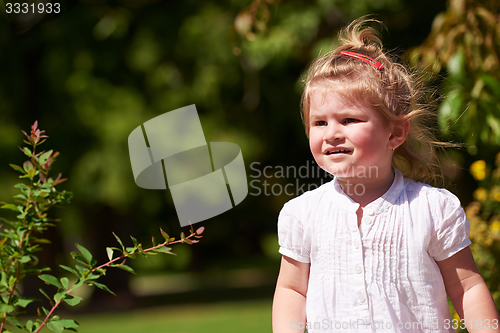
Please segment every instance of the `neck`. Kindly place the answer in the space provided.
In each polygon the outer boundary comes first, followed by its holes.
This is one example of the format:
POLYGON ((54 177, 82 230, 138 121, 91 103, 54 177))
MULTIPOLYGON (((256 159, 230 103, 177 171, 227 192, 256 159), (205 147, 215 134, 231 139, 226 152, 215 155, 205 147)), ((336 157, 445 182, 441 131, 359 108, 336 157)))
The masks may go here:
POLYGON ((392 184, 395 176, 392 168, 388 168, 386 173, 377 175, 377 177, 370 178, 358 178, 354 177, 350 178, 338 178, 339 184, 344 192, 354 201, 360 204, 361 207, 364 207, 384 194, 388 191, 392 184))

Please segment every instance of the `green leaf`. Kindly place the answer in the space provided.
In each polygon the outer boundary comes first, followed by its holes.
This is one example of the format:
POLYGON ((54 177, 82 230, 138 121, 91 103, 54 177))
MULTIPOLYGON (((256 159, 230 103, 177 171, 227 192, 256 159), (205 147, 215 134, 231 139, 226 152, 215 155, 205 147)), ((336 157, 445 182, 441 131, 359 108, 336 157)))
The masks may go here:
POLYGON ((75 284, 73 285, 72 290, 74 290, 78 288, 83 285, 83 283, 86 281, 82 278, 79 278, 75 284))
POLYGON ((168 254, 175 255, 175 253, 171 252, 171 250, 172 248, 164 246, 157 248, 155 251, 168 254))
POLYGON ((14 303, 15 306, 19 306, 24 308, 31 303, 37 299, 31 298, 18 298, 14 303))
POLYGON ((40 288, 39 290, 41 294, 47 298, 48 300, 52 300, 51 299, 48 295, 44 290, 40 288))
POLYGON ((0 208, 5 209, 9 209, 16 212, 21 212, 22 214, 23 210, 22 207, 14 205, 15 204, 4 204, 6 205, 2 205, 0 208))
POLYGON ((128 247, 127 246, 126 251, 128 254, 133 254, 137 251, 137 247, 128 247))
POLYGON ((41 316, 41 311, 44 311, 42 312, 46 315, 44 316, 48 316, 49 315, 49 311, 44 307, 40 307, 42 308, 38 308, 37 311, 41 316))
POLYGON ((0 279, 0 286, 2 286, 6 288, 8 287, 7 276, 8 275, 4 272, 1 272, 0 279))
POLYGON ((39 158, 39 164, 43 165, 46 164, 47 161, 50 157, 53 152, 53 150, 49 150, 51 151, 48 151, 42 154, 39 158))
POLYGON ((93 281, 91 285, 93 285, 99 288, 100 289, 101 289, 110 293, 111 293, 111 294, 116 296, 116 294, 112 291, 105 285, 101 283, 94 282, 93 281))
POLYGON ((26 184, 22 183, 17 183, 19 184, 16 184, 12 187, 17 188, 18 188, 22 190, 27 190, 29 188, 26 184))
POLYGON ((81 297, 70 295, 66 295, 64 299, 64 300, 67 304, 71 306, 75 306, 80 303, 83 299, 81 297))
POLYGON ((26 323, 26 328, 29 332, 33 332, 33 328, 34 328, 33 322, 32 320, 28 320, 26 323))
POLYGON ((47 239, 39 238, 31 236, 33 237, 29 238, 34 242, 36 243, 43 244, 51 244, 51 241, 47 239))
POLYGON ((50 321, 47 325, 51 330, 57 333, 62 333, 64 329, 74 328, 78 328, 79 327, 78 323, 73 320, 69 319, 60 319, 58 320, 54 320, 50 321))
POLYGON ((55 277, 51 275, 47 274, 44 274, 37 276, 46 283, 50 285, 53 285, 60 289, 64 289, 63 288, 58 279, 55 277))
POLYGON ((168 241, 170 237, 166 232, 161 229, 163 228, 160 228, 160 231, 165 240, 168 241))
POLYGON ((30 162, 32 161, 25 161, 23 164, 23 168, 26 172, 27 173, 32 170, 34 169, 34 167, 32 163, 30 162))
POLYGON ((115 237, 117 241, 121 247, 123 251, 124 252, 125 252, 125 248, 120 238, 113 232, 113 234, 115 237))
POLYGON ((13 196, 13 198, 22 200, 26 201, 27 197, 23 194, 16 194, 18 195, 13 196))
POLYGON ((92 254, 84 247, 79 244, 76 244, 77 247, 80 252, 83 256, 85 260, 88 264, 93 265, 95 265, 96 262, 95 261, 93 258, 92 254))
POLYGON ((14 306, 3 303, 0 303, 0 313, 7 313, 11 312, 15 310, 15 308, 14 306))
POLYGON ((85 277, 86 280, 95 280, 101 277, 99 276, 101 275, 93 274, 92 273, 85 277))
POLYGON ((30 261, 31 260, 30 256, 24 256, 18 259, 18 261, 22 263, 26 263, 30 261))
MULTIPOLYGON (((88 264, 86 260, 81 255, 76 252, 71 252, 71 255, 76 261, 85 265, 88 266, 88 264)), ((76 267, 78 268, 79 266, 77 265, 76 267)))
POLYGON ((83 276, 89 272, 89 270, 88 269, 83 267, 79 265, 74 266, 77 268, 80 273, 81 276, 83 276))
POLYGON ((464 75, 465 69, 465 56, 463 52, 459 50, 455 52, 448 62, 447 67, 448 72, 450 77, 455 80, 463 78, 465 74, 464 75))
POLYGON ((63 265, 59 265, 61 268, 67 271, 72 273, 73 274, 78 277, 80 276, 76 270, 70 267, 63 265))
POLYGON ((16 216, 17 218, 21 220, 24 219, 28 212, 24 212, 16 216))
POLYGON ((14 276, 10 276, 9 279, 9 288, 14 288, 14 287, 16 284, 18 280, 19 279, 14 276))
POLYGON ((110 261, 113 260, 113 249, 109 247, 106 248, 106 249, 108 257, 110 261))
POLYGON ((32 155, 32 153, 30 149, 26 147, 24 147, 23 150, 24 154, 29 157, 33 156, 32 155))
POLYGON ((62 277, 60 280, 61 283, 65 290, 68 290, 69 286, 69 279, 65 277, 62 277))
POLYGON ((55 294, 53 298, 56 303, 60 302, 65 296, 66 295, 66 291, 62 290, 64 291, 61 291, 55 294))
POLYGON ((122 269, 133 274, 135 274, 135 272, 133 268, 127 265, 123 264, 119 265, 113 267, 116 267, 122 269))
POLYGON ((500 98, 500 82, 493 77, 493 76, 486 74, 484 74, 480 76, 485 82, 488 87, 492 90, 497 97, 498 98, 500 98))
MULTIPOLYGON (((17 316, 8 315, 7 318, 8 321, 17 327, 21 329, 24 329, 24 325, 21 323, 19 321, 16 317, 17 316)), ((5 330, 4 332, 6 332, 5 330)))
POLYGON ((13 164, 9 164, 13 169, 20 172, 24 174, 25 173, 24 169, 17 165, 13 164))

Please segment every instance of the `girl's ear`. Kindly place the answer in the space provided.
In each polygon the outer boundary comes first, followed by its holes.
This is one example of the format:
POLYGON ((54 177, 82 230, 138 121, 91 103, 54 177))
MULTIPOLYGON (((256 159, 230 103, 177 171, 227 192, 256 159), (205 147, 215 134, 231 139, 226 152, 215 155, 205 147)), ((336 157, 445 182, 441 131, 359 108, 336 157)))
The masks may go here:
POLYGON ((393 124, 392 131, 391 135, 389 139, 389 147, 387 148, 393 149, 398 147, 403 144, 407 137, 408 133, 410 129, 410 121, 407 119, 402 119, 402 120, 393 124))

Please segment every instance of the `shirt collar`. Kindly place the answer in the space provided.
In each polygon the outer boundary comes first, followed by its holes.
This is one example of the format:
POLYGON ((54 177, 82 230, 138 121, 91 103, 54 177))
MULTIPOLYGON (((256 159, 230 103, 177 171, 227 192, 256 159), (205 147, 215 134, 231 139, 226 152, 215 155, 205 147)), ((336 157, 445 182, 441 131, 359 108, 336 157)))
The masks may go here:
MULTIPOLYGON (((369 208, 375 212, 375 214, 385 209, 394 204, 401 195, 404 189, 404 179, 401 172, 398 169, 394 168, 393 169, 395 176, 392 184, 388 191, 380 197, 368 204, 365 208, 369 208)), ((333 189, 331 192, 333 193, 333 197, 337 204, 344 209, 355 213, 359 209, 359 204, 351 199, 342 189, 336 176, 333 181, 333 189)))

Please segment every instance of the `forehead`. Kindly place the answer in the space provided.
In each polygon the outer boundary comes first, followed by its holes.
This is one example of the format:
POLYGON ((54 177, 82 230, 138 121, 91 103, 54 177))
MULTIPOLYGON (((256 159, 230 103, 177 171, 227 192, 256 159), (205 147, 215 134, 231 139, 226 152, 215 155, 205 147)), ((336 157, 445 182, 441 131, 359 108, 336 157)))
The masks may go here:
POLYGON ((310 92, 309 101, 310 99, 310 116, 327 112, 330 113, 336 113, 352 111, 353 112, 376 113, 373 107, 369 106, 367 102, 359 98, 355 98, 336 91, 329 91, 325 89, 315 89, 310 92))

